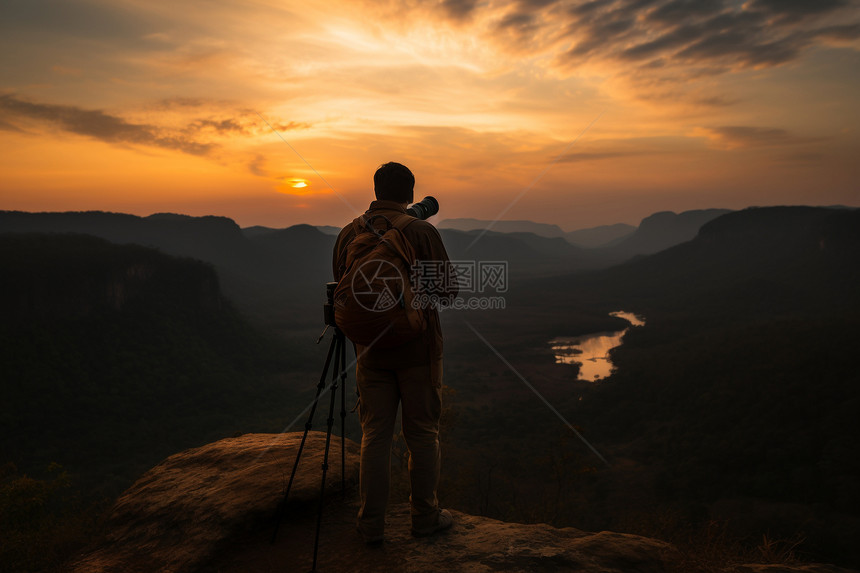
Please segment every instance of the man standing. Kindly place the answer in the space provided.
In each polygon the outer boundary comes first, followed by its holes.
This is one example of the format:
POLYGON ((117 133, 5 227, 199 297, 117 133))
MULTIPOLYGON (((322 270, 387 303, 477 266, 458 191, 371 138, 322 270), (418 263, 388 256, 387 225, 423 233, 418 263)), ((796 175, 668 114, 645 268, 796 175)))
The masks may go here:
MULTIPOLYGON (((386 507, 389 494, 390 454, 398 406, 402 405, 402 430, 409 452, 410 498, 413 536, 427 536, 450 527, 453 521, 450 512, 439 507, 436 492, 440 474, 441 456, 439 438, 439 425, 441 413, 442 363, 442 335, 438 309, 432 307, 424 309, 427 327, 419 336, 399 346, 385 349, 356 345, 358 357, 356 373, 362 431, 360 462, 360 507, 356 527, 367 543, 382 542, 384 533, 386 507)), ((379 167, 374 176, 375 199, 365 216, 382 215, 392 219, 405 214, 407 205, 413 201, 414 177, 408 167, 391 161, 379 167)), ((433 225, 420 219, 413 219, 401 231, 414 249, 417 261, 429 262, 449 273, 448 256, 438 232, 433 225)), ((333 257, 334 277, 338 282, 347 270, 347 247, 356 236, 355 226, 351 223, 340 232, 335 245, 333 257)), ((457 293, 456 280, 446 280, 438 296, 453 299, 457 293)))

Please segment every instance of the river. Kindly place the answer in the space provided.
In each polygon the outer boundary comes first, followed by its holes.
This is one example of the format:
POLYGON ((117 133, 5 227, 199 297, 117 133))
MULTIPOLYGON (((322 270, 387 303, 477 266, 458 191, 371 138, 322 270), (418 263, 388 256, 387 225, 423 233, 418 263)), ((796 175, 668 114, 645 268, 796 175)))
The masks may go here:
MULTIPOLYGON (((597 381, 607 377, 611 374, 613 366, 610 360, 609 353, 611 349, 621 345, 623 337, 630 327, 620 331, 596 333, 574 337, 557 337, 549 342, 554 353, 557 363, 572 364, 580 364, 578 380, 591 381, 597 381)), ((629 322, 631 327, 643 326, 645 322, 643 318, 628 312, 616 311, 609 315, 622 318, 629 322)))

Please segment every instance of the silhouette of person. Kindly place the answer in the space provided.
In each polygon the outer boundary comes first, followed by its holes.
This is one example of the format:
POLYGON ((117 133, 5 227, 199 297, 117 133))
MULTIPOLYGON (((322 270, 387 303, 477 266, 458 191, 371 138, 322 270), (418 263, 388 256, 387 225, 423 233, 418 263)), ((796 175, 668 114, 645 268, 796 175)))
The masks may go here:
MULTIPOLYGON (((356 374, 359 397, 359 414, 362 431, 360 462, 360 507, 357 518, 357 528, 367 544, 383 541, 390 477, 390 454, 398 406, 401 406, 402 429, 409 453, 409 464, 412 535, 427 536, 450 527, 453 522, 450 512, 439 507, 437 493, 441 462, 439 431, 441 413, 442 363, 443 341, 438 309, 432 306, 424 310, 428 328, 416 338, 396 347, 383 349, 356 344, 357 360, 356 374)), ((366 212, 366 216, 406 214, 406 206, 413 201, 415 179, 411 171, 402 164, 391 162, 380 166, 374 174, 374 189, 376 197, 366 212)), ((450 273, 449 259, 438 230, 428 221, 414 219, 403 230, 404 237, 411 243, 418 261, 429 261, 450 273)), ((334 248, 333 259, 334 278, 339 281, 346 271, 346 248, 357 234, 351 222, 340 232, 334 248)), ((457 295, 457 281, 447 280, 438 295, 452 299, 457 295)))

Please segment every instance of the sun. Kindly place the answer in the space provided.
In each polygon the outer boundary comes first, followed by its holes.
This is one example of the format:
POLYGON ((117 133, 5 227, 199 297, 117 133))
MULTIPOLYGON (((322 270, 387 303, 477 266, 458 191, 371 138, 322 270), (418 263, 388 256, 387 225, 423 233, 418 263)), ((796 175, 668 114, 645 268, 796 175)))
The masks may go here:
POLYGON ((304 195, 312 192, 308 180, 301 178, 288 178, 284 177, 281 181, 277 188, 278 191, 285 194, 296 195, 304 195))

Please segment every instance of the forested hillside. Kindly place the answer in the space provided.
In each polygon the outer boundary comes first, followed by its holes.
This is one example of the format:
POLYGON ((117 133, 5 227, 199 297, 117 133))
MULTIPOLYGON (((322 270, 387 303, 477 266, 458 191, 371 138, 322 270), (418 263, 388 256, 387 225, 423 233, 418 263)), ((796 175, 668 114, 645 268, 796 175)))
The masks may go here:
POLYGON ((261 425, 276 426, 277 404, 284 408, 295 391, 274 374, 296 364, 296 352, 285 351, 242 319, 220 293, 218 277, 211 266, 197 261, 175 258, 146 247, 115 245, 101 239, 82 235, 0 234, 0 265, 4 277, 0 287, 0 362, 3 366, 0 435, 4 462, 13 462, 20 471, 40 476, 49 463, 58 462, 86 484, 87 493, 116 493, 150 465, 177 450, 261 425))
MULTIPOLYGON (((766 534, 796 547, 799 555, 856 566, 860 561, 855 541, 860 531, 859 464, 860 373, 854 361, 860 324, 860 212, 853 210, 800 208, 761 208, 727 214, 705 225, 693 241, 604 271, 533 281, 522 286, 504 323, 522 325, 516 330, 493 329, 490 319, 467 317, 527 379, 531 382, 609 458, 612 467, 606 468, 531 396, 514 374, 463 330, 460 339, 477 359, 456 376, 464 406, 456 424, 480 429, 481 446, 464 453, 458 472, 477 476, 473 491, 489 514, 509 518, 526 507, 539 508, 534 519, 593 529, 629 530, 681 540, 716 523, 726 535, 754 545, 766 534), (612 355, 616 373, 601 383, 574 382, 570 365, 556 365, 554 373, 539 356, 539 340, 572 333, 560 329, 566 317, 572 325, 596 311, 627 310, 644 316, 647 325, 631 329, 612 355), (492 428, 517 429, 503 436, 492 428), (533 339, 531 353, 522 345, 533 339)), ((449 356, 460 351, 454 341, 449 356)))

